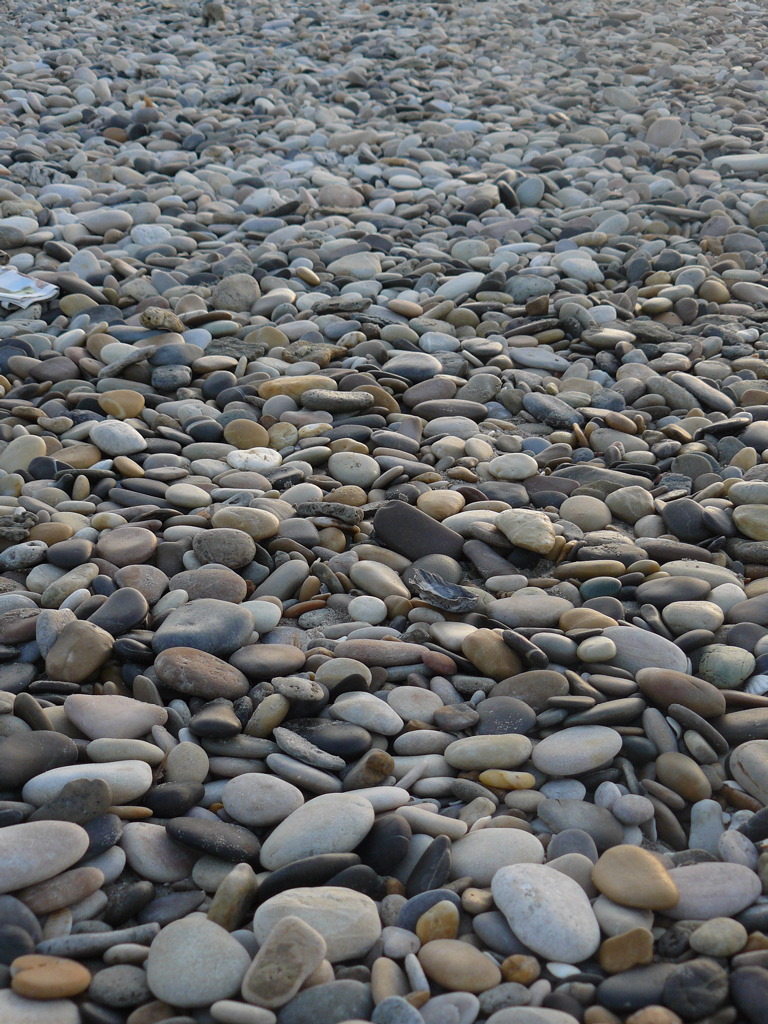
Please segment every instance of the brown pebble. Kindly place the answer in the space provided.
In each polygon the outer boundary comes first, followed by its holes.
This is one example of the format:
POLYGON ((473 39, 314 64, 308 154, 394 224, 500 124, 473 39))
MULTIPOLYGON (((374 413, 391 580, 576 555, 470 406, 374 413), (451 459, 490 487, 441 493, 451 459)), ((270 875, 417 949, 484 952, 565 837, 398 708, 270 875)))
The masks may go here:
POLYGON ((80 963, 66 958, 36 954, 29 954, 15 959, 10 967, 12 977, 11 984, 12 990, 19 995, 31 999, 44 1000, 66 998, 80 994, 87 989, 91 981, 91 972, 80 963))
POLYGON ((542 970, 536 957, 520 954, 514 954, 507 957, 501 964, 502 977, 504 982, 513 982, 528 986, 538 979, 542 970))
POLYGON ((97 401, 103 411, 107 414, 119 419, 133 418, 139 416, 145 407, 145 400, 143 395, 136 391, 125 389, 117 389, 99 395, 97 401))
POLYGON ((657 1005, 649 1005, 637 1011, 626 1018, 625 1024, 683 1024, 682 1020, 677 1014, 663 1006, 657 1005))
POLYGON ((52 522, 48 523, 39 523, 32 527, 29 532, 28 540, 39 540, 43 541, 50 546, 68 539, 73 536, 74 532, 72 527, 64 523, 59 523, 52 522))
POLYGON ((45 661, 45 668, 49 678, 78 683, 85 681, 100 668, 109 657, 114 643, 113 637, 103 629, 87 621, 78 620, 67 624, 47 654, 45 661))
POLYGON ((462 642, 462 653, 481 673, 497 681, 503 680, 521 673, 522 666, 519 658, 504 642, 500 634, 493 630, 479 627, 462 642))
POLYGON ((687 674, 669 669, 653 668, 641 668, 636 675, 636 681, 642 692, 661 708, 666 709, 673 703, 681 704, 705 718, 712 718, 722 715, 725 711, 726 703, 722 692, 709 682, 687 674))
POLYGON ((256 447, 265 447, 269 445, 269 436, 266 429, 258 423, 252 420, 242 418, 229 421, 224 429, 224 440, 241 450, 256 447))
POLYGON ((150 1002, 138 1007, 131 1012, 126 1020, 126 1024, 159 1024, 177 1014, 173 1007, 161 1000, 154 1000, 150 1002))
POLYGON ((584 1024, 622 1024, 620 1018, 605 1008, 600 1006, 595 1005, 587 1008, 584 1014, 584 1024))
POLYGON ((658 781, 691 802, 695 802, 711 798, 712 788, 700 766, 691 758, 679 752, 666 752, 658 756, 655 763, 658 781))
POLYGON ((597 889, 614 902, 624 906, 657 910, 669 909, 677 904, 679 897, 677 887, 660 860, 649 851, 637 846, 619 845, 606 850, 597 861, 592 871, 592 880, 597 889))
POLYGON ((344 485, 333 490, 325 496, 325 500, 354 507, 360 507, 364 505, 368 502, 368 497, 365 491, 357 485, 344 485))
POLYGON ((501 972, 497 964, 488 956, 467 943, 451 939, 439 939, 428 943, 418 952, 418 958, 428 978, 449 990, 480 993, 496 986, 501 982, 501 972))
POLYGON ((453 674, 458 670, 455 661, 447 655, 427 649, 422 655, 422 661, 425 667, 435 674, 449 676, 453 674))
POLYGON ((634 967, 649 964, 653 958, 653 934, 645 928, 635 928, 627 932, 608 938, 601 944, 598 956, 601 967, 609 974, 615 974, 629 970, 634 967))
POLYGON ((416 923, 415 929, 418 937, 423 945, 432 941, 443 939, 456 939, 458 935, 459 921, 459 910, 452 901, 444 900, 434 905, 422 914, 416 923))

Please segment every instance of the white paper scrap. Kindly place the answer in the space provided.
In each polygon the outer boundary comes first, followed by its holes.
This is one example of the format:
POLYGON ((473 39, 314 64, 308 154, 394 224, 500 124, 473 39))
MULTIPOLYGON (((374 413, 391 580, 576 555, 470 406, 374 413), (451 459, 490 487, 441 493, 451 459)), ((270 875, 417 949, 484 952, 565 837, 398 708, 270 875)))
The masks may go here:
POLYGON ((57 286, 29 276, 19 272, 14 267, 10 267, 0 270, 0 306, 9 309, 13 307, 24 309, 37 302, 49 300, 57 296, 59 291, 57 286))

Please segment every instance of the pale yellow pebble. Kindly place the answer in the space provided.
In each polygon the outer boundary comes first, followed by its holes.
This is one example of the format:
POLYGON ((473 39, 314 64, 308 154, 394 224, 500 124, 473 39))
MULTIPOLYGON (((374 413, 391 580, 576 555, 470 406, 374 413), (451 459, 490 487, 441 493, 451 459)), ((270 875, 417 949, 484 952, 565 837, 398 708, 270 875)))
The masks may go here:
POLYGON ((526 790, 533 789, 536 783, 535 775, 527 772, 519 772, 497 769, 489 769, 480 773, 479 780, 482 785, 505 790, 526 790))
POLYGON ((133 478, 139 478, 144 476, 144 469, 137 463, 126 456, 117 456, 113 461, 114 469, 124 477, 133 478))

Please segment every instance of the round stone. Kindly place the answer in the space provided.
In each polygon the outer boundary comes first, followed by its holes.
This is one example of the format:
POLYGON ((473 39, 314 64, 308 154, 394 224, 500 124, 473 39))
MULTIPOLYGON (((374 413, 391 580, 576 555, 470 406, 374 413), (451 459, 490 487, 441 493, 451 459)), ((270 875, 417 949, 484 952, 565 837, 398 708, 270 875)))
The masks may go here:
POLYGON ((567 498, 560 506, 559 511, 561 519, 574 524, 585 532, 601 530, 610 525, 612 521, 611 511, 605 503, 599 499, 584 495, 567 498))
POLYGON ((224 440, 239 449, 247 449, 267 446, 269 441, 269 434, 261 425, 250 419, 233 419, 224 428, 224 440))
POLYGON ((305 802, 300 790, 284 780, 274 776, 252 773, 245 773, 227 782, 223 790, 221 799, 227 813, 236 821, 246 826, 259 828, 279 823, 286 819, 305 802))
POLYGON ((506 866, 522 863, 541 864, 544 859, 544 849, 538 838, 519 828, 484 828, 470 833, 454 842, 451 851, 451 874, 454 879, 471 877, 475 885, 482 886, 490 885, 497 871, 506 866))
POLYGON ((195 913, 168 925, 160 931, 151 944, 146 962, 147 982, 154 997, 181 1008, 207 1007, 217 1000, 230 998, 238 992, 251 958, 243 946, 224 929, 201 914, 195 913))
POLYGON ((381 469, 378 463, 369 456, 354 452, 339 452, 331 455, 328 461, 328 469, 332 477, 337 480, 343 485, 353 485, 368 489, 381 474, 381 469))
POLYGON ((252 561, 256 553, 256 543, 249 534, 238 529, 215 528, 195 535, 193 539, 193 551, 202 564, 215 563, 235 570, 243 568, 252 561))
POLYGON ((147 443, 143 436, 133 427, 125 422, 109 420, 95 423, 90 432, 90 439, 102 452, 111 457, 134 454, 142 451, 147 447, 147 443))
POLYGON ((689 945, 695 951, 705 956, 718 957, 731 957, 742 951, 748 942, 748 934, 746 928, 739 922, 727 917, 717 917, 703 923, 689 936, 689 945))

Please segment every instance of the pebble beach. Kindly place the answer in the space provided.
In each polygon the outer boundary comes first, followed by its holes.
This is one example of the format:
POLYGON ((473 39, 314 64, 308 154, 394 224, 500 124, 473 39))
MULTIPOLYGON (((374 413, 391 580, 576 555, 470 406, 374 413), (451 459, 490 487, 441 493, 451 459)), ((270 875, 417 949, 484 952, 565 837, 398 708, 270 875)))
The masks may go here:
POLYGON ((764 6, 754 2, 558 0, 409 0, 50 3, 2 4, 0 92, 0 1024, 766 1024, 768 996, 768 59, 764 6))

